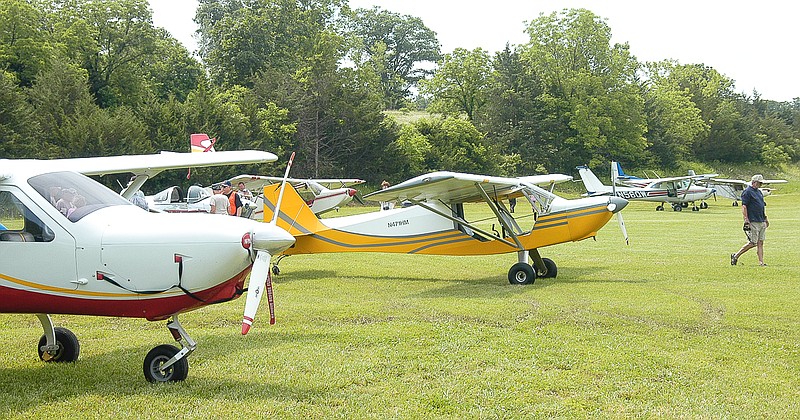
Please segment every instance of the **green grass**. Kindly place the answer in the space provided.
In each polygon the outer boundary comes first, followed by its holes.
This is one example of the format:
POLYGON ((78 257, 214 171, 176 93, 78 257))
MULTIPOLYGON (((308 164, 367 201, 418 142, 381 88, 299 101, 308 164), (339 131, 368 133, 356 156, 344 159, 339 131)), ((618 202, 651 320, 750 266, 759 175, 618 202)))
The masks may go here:
POLYGON ((758 267, 754 250, 741 257, 739 266, 729 266, 729 255, 744 243, 740 209, 721 199, 702 212, 655 212, 653 203, 632 203, 623 211, 632 243, 625 247, 614 219, 592 240, 542 249, 542 254, 557 261, 558 279, 540 279, 532 286, 511 286, 505 276, 516 256, 442 257, 374 254, 336 254, 285 258, 275 288, 278 323, 270 327, 266 321, 266 304, 248 337, 239 336, 243 298, 183 315, 180 320, 200 346, 190 358, 190 375, 184 383, 153 385, 143 380, 141 362, 149 348, 172 341, 163 324, 133 319, 54 316, 56 322, 73 330, 81 341, 81 358, 74 364, 61 365, 40 363, 34 349, 42 330, 32 315, 0 315, 0 418, 100 417, 307 418, 506 418, 579 417, 800 418, 800 254, 800 193, 791 183, 767 200, 771 226, 767 233, 766 268, 758 267))

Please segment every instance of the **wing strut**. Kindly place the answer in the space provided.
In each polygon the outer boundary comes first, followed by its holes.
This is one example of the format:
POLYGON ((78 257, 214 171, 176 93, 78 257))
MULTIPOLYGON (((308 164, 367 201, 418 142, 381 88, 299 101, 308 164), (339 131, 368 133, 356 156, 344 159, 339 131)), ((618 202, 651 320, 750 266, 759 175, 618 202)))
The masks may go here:
POLYGON ((442 212, 434 208, 423 203, 410 198, 406 199, 416 205, 418 205, 423 208, 448 219, 458 224, 468 227, 468 228, 481 234, 485 237, 498 240, 513 248, 522 249, 513 243, 506 240, 492 233, 490 233, 471 224, 463 220, 442 212))
POLYGON ((506 214, 502 214, 500 210, 494 202, 489 196, 479 183, 476 182, 475 185, 477 189, 484 198, 484 199, 490 208, 495 214, 500 222, 516 244, 516 248, 520 250, 524 250, 524 246, 522 244, 519 240, 516 232, 506 218, 506 214))

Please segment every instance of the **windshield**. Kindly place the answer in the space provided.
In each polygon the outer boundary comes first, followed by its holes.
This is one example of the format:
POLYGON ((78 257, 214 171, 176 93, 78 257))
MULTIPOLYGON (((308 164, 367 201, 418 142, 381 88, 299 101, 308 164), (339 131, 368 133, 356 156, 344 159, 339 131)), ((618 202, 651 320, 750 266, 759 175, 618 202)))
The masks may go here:
POLYGON ((88 177, 74 172, 54 172, 31 177, 28 182, 38 193, 48 201, 72 222, 76 222, 86 215, 104 207, 119 205, 131 205, 131 203, 123 197, 88 177))

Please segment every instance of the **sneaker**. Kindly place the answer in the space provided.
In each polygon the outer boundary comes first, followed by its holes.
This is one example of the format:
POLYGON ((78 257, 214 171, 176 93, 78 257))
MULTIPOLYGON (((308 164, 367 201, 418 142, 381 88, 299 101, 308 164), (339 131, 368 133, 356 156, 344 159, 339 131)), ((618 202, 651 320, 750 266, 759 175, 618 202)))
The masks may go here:
POLYGON ((734 255, 736 254, 731 254, 730 259, 731 257, 731 265, 737 265, 738 258, 734 255))
POLYGON ((768 265, 765 263, 760 263, 760 266, 765 267, 768 265))

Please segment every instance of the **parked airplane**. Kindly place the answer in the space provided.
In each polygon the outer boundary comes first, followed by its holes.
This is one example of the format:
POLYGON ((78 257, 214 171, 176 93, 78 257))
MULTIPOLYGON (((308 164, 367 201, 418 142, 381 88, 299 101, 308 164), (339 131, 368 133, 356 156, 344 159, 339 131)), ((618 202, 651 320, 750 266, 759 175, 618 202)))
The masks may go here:
MULTIPOLYGON (((642 186, 628 186, 604 185, 587 166, 579 166, 577 168, 589 196, 614 195, 630 200, 654 201, 661 203, 656 207, 656 211, 664 211, 664 203, 670 203, 674 211, 681 211, 688 203, 692 203, 692 210, 696 211, 709 206, 703 201, 715 193, 714 189, 696 185, 695 181, 698 177, 688 176, 642 180, 637 179, 635 183, 642 186), (701 202, 700 206, 695 205, 696 200, 701 202)), ((615 173, 617 167, 616 162, 612 162, 612 184, 616 184, 615 173)), ((628 182, 635 182, 629 178, 628 182)))
MULTIPOLYGON (((359 200, 358 191, 349 187, 366 182, 360 179, 308 179, 288 178, 287 181, 298 191, 314 213, 318 215, 336 209, 349 203, 354 199, 359 200)), ((240 175, 228 180, 235 187, 239 182, 243 182, 248 190, 255 193, 253 199, 254 209, 249 217, 258 220, 263 219, 263 196, 262 192, 265 186, 271 185, 282 182, 282 178, 269 176, 247 175, 240 175)))
MULTIPOLYGON (((620 163, 612 161, 612 178, 616 179, 616 184, 625 186, 644 187, 653 183, 668 180, 673 180, 675 177, 666 178, 658 176, 658 174, 652 173, 656 176, 653 178, 641 178, 631 175, 629 175, 624 172, 620 163)), ((698 175, 692 170, 690 170, 687 179, 693 179, 696 183, 714 177, 718 176, 718 174, 704 174, 698 175)))
POLYGON ((176 213, 190 213, 199 212, 210 213, 211 192, 210 188, 197 185, 191 185, 184 197, 183 190, 180 186, 171 186, 154 195, 145 197, 149 208, 165 212, 176 213))
POLYGON ((143 369, 146 380, 153 382, 180 381, 188 375, 188 357, 197 346, 178 321, 179 314, 209 305, 235 299, 245 292, 244 282, 250 272, 249 288, 241 332, 247 334, 265 289, 270 301, 271 324, 274 320, 269 264, 271 255, 278 254, 294 243, 294 238, 274 223, 264 224, 241 218, 212 215, 180 215, 146 212, 86 175, 133 172, 136 178, 122 194, 130 197, 147 178, 167 169, 276 161, 275 154, 256 151, 210 153, 176 153, 51 160, 0 160, 0 313, 36 314, 45 332, 37 347, 40 359, 53 362, 68 362, 78 359, 80 347, 77 337, 67 329, 54 326, 49 314, 62 314, 144 318, 151 321, 171 319, 166 326, 182 348, 164 344, 153 348, 144 359, 143 369), (81 196, 70 201, 65 198, 81 196))
MULTIPOLYGON (((627 206, 627 200, 616 197, 593 197, 571 200, 564 199, 535 185, 535 178, 506 178, 447 172, 433 172, 364 196, 382 202, 397 201, 411 204, 392 209, 357 215, 322 219, 318 219, 293 188, 286 188, 286 199, 280 208, 278 224, 296 237, 296 245, 284 251, 283 255, 341 252, 378 252, 445 255, 483 255, 516 252, 518 260, 507 273, 511 284, 531 284, 538 277, 555 278, 558 266, 550 259, 541 257, 537 249, 551 245, 594 237, 612 216, 627 206), (467 221, 464 203, 485 202, 498 221, 490 226, 481 220, 467 221), (512 215, 502 200, 525 197, 530 206, 531 212, 518 211, 512 215)), ((264 187, 266 214, 275 213, 276 187, 264 187)), ((556 176, 542 175, 538 182, 549 183, 556 176)))
MULTIPOLYGON (((700 182, 710 188, 714 188, 717 194, 729 199, 733 200, 732 206, 738 206, 738 202, 741 201, 742 193, 751 183, 743 180, 716 178, 714 177, 700 182)), ((761 185, 780 184, 786 183, 789 181, 782 179, 777 179, 771 180, 765 179, 761 185)), ((764 197, 769 196, 774 189, 762 186, 760 189, 764 197)))

